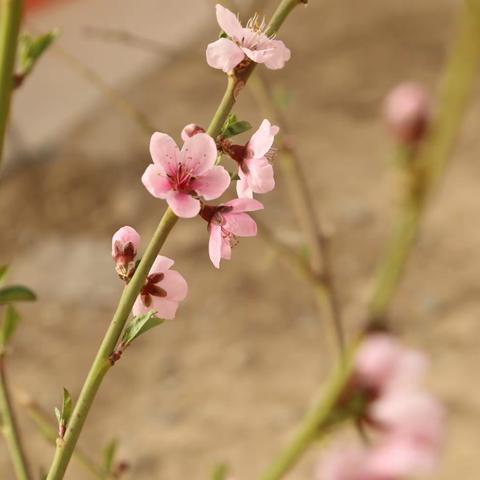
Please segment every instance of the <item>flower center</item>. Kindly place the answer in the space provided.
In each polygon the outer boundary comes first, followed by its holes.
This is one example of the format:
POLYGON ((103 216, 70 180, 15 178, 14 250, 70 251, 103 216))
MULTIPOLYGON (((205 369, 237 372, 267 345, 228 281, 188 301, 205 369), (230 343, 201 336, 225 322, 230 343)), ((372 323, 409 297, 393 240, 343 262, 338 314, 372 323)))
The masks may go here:
POLYGON ((165 298, 167 294, 166 290, 158 285, 164 278, 164 273, 156 273, 148 275, 148 276, 144 285, 140 293, 141 299, 145 306, 148 307, 152 304, 152 297, 156 297, 165 298))

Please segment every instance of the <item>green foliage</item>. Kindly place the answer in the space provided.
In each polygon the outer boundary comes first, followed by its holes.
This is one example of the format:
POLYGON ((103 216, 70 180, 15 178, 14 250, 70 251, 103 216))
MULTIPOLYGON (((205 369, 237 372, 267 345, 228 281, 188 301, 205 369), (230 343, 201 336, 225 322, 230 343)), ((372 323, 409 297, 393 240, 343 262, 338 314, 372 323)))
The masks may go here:
POLYGON ((7 265, 0 265, 0 283, 1 285, 4 281, 8 272, 9 268, 9 266, 7 265))
POLYGON ((64 433, 72 414, 73 407, 73 403, 71 395, 68 390, 64 386, 63 391, 62 409, 61 411, 57 408, 55 408, 55 414, 59 427, 59 437, 63 438, 64 433))
POLYGON ((111 473, 113 468, 117 450, 118 450, 118 442, 116 439, 112 439, 104 448, 102 452, 102 468, 103 472, 107 475, 111 473))
POLYGON ((252 127, 250 123, 246 121, 238 120, 235 114, 230 114, 225 122, 224 126, 222 127, 221 134, 224 138, 229 138, 238 135, 247 131, 251 129, 252 127))
POLYGON ((32 301, 36 300, 36 296, 34 292, 25 286, 17 285, 5 287, 0 289, 0 305, 14 302, 23 301, 32 301))
POLYGON ((0 332, 0 348, 4 348, 8 343, 8 342, 13 335, 20 320, 20 316, 16 310, 13 306, 9 304, 5 307, 4 317, 2 325, 0 332))
POLYGON ((125 330, 121 342, 125 348, 131 344, 134 340, 144 333, 153 328, 163 323, 165 321, 155 316, 155 311, 151 311, 146 314, 134 317, 125 330))
POLYGON ((21 35, 19 39, 19 76, 27 76, 32 70, 38 60, 58 36, 59 34, 58 30, 53 30, 44 34, 34 37, 28 33, 21 35))

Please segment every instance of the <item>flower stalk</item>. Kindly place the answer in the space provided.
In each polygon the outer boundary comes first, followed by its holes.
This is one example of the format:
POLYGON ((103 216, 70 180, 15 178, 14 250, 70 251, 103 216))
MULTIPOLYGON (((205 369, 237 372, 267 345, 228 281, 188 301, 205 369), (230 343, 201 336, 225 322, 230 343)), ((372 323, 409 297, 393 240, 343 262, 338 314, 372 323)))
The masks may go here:
POLYGON ((368 305, 367 324, 371 326, 384 326, 386 322, 386 315, 400 280, 411 251, 419 232, 422 219, 428 199, 442 177, 458 136, 462 121, 476 82, 480 61, 480 16, 473 6, 480 7, 480 0, 474 0, 471 7, 467 2, 463 3, 458 34, 452 45, 449 56, 441 81, 438 96, 438 114, 423 145, 415 152, 410 160, 418 166, 417 172, 423 188, 410 190, 400 212, 389 244, 379 267, 368 305))
MULTIPOLYGON (((178 219, 171 209, 167 208, 152 239, 149 244, 131 280, 123 292, 111 323, 103 340, 85 381, 74 409, 63 440, 57 440, 57 447, 53 461, 46 480, 59 480, 63 478, 73 453, 84 424, 104 377, 111 367, 110 356, 114 351, 127 322, 131 310, 157 255, 178 219)), ((252 62, 238 74, 229 76, 225 94, 207 130, 208 134, 214 138, 219 135, 221 129, 236 101, 240 89, 244 86, 256 65, 252 62)), ((275 34, 294 7, 305 2, 301 0, 282 0, 266 30, 268 35, 275 34)))
POLYGON ((8 387, 5 364, 5 353, 1 351, 0 356, 0 417, 1 429, 7 445, 16 476, 17 480, 30 480, 32 479, 23 447, 8 387))
POLYGON ((0 0, 0 169, 2 165, 5 137, 9 114, 11 94, 14 87, 14 70, 17 47, 22 11, 22 0, 0 0))

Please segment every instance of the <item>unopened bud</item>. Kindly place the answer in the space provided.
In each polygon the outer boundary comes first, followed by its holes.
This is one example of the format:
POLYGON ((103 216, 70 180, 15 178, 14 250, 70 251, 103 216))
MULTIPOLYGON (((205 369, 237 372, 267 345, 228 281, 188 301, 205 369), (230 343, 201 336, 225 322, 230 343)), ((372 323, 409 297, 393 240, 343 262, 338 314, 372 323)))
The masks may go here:
POLYGON ((190 138, 197 134, 205 132, 205 128, 204 130, 201 126, 191 123, 193 124, 189 124, 184 127, 181 133, 181 137, 183 141, 185 141, 190 138))
POLYGON ((135 260, 140 240, 140 235, 131 226, 124 226, 115 233, 112 238, 112 256, 116 264, 116 270, 119 276, 124 280, 129 280, 135 269, 135 260))
POLYGON ((384 108, 384 115, 388 126, 398 142, 408 145, 414 145, 423 139, 430 123, 431 115, 431 99, 425 88, 418 84, 411 82, 407 82, 399 85, 392 90, 385 99, 384 108))

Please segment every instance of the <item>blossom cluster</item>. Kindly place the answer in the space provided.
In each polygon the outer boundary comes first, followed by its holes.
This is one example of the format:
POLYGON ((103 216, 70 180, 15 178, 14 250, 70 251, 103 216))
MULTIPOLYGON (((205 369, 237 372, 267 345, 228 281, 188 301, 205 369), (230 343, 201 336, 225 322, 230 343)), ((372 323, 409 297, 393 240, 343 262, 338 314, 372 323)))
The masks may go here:
MULTIPOLYGON (((238 243, 238 238, 256 236, 258 226, 248 213, 263 209, 263 204, 253 198, 253 194, 262 194, 272 191, 275 185, 273 168, 271 162, 273 141, 279 129, 265 119, 247 143, 241 145, 233 143, 230 137, 221 133, 214 138, 199 125, 189 124, 180 132, 183 144, 180 148, 173 138, 166 133, 154 132, 150 141, 150 151, 152 162, 146 169, 141 180, 148 192, 156 198, 165 200, 175 215, 181 218, 191 218, 199 216, 206 221, 209 238, 208 252, 213 265, 218 269, 222 259, 229 260, 234 246, 238 243), (208 203, 221 197, 231 185, 232 178, 236 179, 237 198, 215 205, 208 203), (230 172, 219 163, 224 154, 234 161, 236 171, 230 172)), ((216 5, 217 20, 223 32, 220 39, 208 45, 206 52, 207 64, 232 75, 253 63, 262 63, 272 69, 282 68, 290 57, 290 52, 282 41, 272 38, 265 33, 265 23, 256 16, 243 27, 237 17, 223 6, 216 5)), ((133 309, 134 316, 153 310, 162 318, 174 318, 179 301, 184 299, 188 288, 180 273, 169 270, 174 261, 160 255, 153 265, 133 309)), ((121 279, 128 283, 135 273, 137 252, 140 236, 132 227, 123 227, 114 236, 112 242, 112 255, 116 264, 116 270, 121 279)))
POLYGON ((437 462, 440 452, 444 435, 444 411, 440 403, 422 387, 421 383, 427 367, 426 358, 420 352, 403 347, 397 340, 386 334, 374 334, 365 340, 356 354, 354 365, 354 372, 349 391, 360 393, 367 403, 361 414, 361 425, 367 428, 367 435, 372 434, 371 442, 362 446, 335 446, 319 465, 318 480, 401 480, 413 476, 431 473, 437 462))

